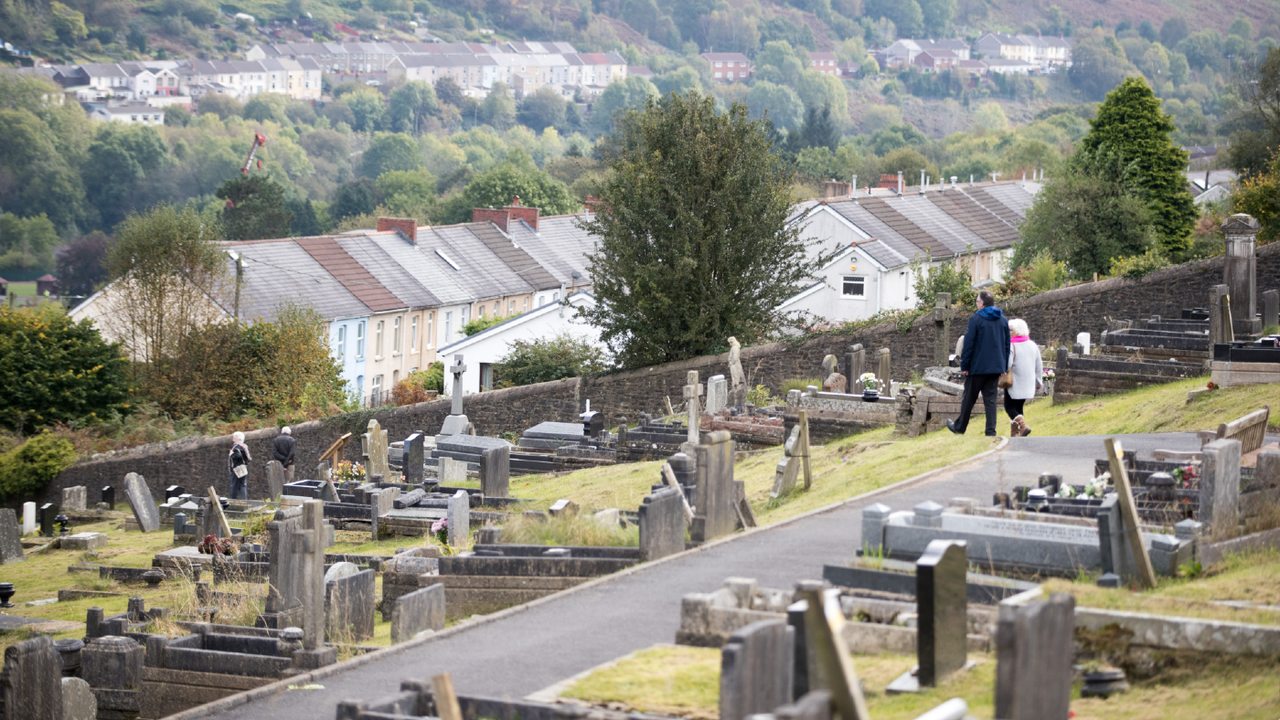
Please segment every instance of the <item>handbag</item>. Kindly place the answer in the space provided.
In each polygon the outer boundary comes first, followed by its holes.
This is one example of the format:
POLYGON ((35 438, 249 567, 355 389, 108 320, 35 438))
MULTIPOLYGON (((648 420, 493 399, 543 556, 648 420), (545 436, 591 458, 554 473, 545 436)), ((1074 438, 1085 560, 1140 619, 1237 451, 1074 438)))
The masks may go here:
POLYGON ((232 468, 232 471, 235 476, 242 479, 246 477, 248 473, 247 465, 237 465, 232 468))
POLYGON ((1016 345, 1012 347, 1012 361, 1010 365, 1010 369, 1000 375, 998 379, 998 387, 1001 389, 1008 389, 1012 387, 1013 383, 1012 368, 1013 362, 1016 362, 1016 345))

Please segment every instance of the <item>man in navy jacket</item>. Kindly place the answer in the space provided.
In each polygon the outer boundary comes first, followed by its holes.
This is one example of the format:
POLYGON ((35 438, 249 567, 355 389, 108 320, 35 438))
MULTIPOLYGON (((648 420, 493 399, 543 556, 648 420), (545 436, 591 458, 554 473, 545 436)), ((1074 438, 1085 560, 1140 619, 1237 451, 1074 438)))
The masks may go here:
POLYGON ((986 417, 985 435, 996 436, 998 380, 1000 375, 1008 370, 1010 350, 1010 335, 1008 323, 1001 310, 994 306, 994 297, 988 290, 979 291, 977 303, 978 311, 970 318, 964 338, 964 344, 961 359, 961 369, 966 381, 959 418, 955 421, 947 421, 947 428, 958 435, 966 431, 978 393, 982 394, 986 417))

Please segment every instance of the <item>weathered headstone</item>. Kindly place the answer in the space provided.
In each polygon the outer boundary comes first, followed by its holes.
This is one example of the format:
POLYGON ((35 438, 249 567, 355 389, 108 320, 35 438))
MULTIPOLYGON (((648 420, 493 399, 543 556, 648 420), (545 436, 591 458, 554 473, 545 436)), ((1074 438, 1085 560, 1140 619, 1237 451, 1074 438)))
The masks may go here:
POLYGON ((458 547, 466 543, 470 537, 469 522, 470 516, 469 495, 466 491, 461 489, 448 499, 447 517, 448 527, 448 542, 451 547, 458 547))
POLYGON ((463 361, 463 354, 455 354, 454 359, 454 364, 448 368, 453 377, 451 393, 451 413, 444 421, 439 435, 444 436, 465 434, 470 423, 463 411, 463 384, 462 377, 467 368, 463 361))
POLYGON ((716 375, 709 378, 707 382, 707 403, 706 412, 712 415, 716 414, 728 405, 728 384, 724 375, 716 375))
POLYGON ((664 487, 656 490, 644 498, 638 510, 639 518, 639 537, 640 561, 646 562, 681 552, 685 549, 685 537, 687 525, 682 492, 678 488, 664 487))
POLYGON ((861 344, 855 344, 848 347, 846 368, 848 372, 847 377, 853 384, 850 392, 857 393, 861 393, 863 389, 859 379, 865 371, 865 350, 861 344))
POLYGON ((696 511, 692 535, 695 541, 705 542, 735 531, 737 515, 733 502, 734 444, 728 431, 707 432, 707 441, 695 447, 697 473, 697 484, 694 504, 696 511))
POLYGON ((774 487, 771 493, 771 498, 778 498, 790 492, 803 471, 806 491, 810 486, 811 478, 809 460, 809 436, 806 409, 800 409, 797 422, 784 445, 784 456, 776 467, 774 487))
POLYGON ((882 348, 878 353, 878 368, 876 374, 881 383, 882 394, 886 396, 890 395, 891 371, 891 352, 889 348, 882 348))
POLYGON ((1228 288, 1231 298, 1231 313, 1234 324, 1242 327, 1242 332, 1252 332, 1252 326, 1256 321, 1256 253, 1257 237, 1260 227, 1258 221, 1248 214, 1236 213, 1225 218, 1221 225, 1225 243, 1224 283, 1228 288))
POLYGON ((1021 606, 1004 603, 1000 604, 995 641, 997 660, 994 716, 1007 720, 1068 720, 1071 694, 1074 650, 1074 598, 1066 593, 1056 593, 1046 601, 1035 601, 1021 606))
POLYGON ((795 629, 789 626, 784 619, 757 621, 734 632, 722 649, 720 681, 719 720, 745 720, 748 716, 769 712, 792 701, 793 677, 795 658, 795 629))
POLYGON ((266 463, 268 491, 269 498, 273 499, 282 495, 285 482, 284 469, 279 461, 272 459, 266 463))
POLYGON ((966 556, 967 542, 951 540, 933 540, 917 562, 917 651, 919 668, 918 679, 920 686, 933 687, 947 676, 963 667, 967 658, 967 561, 966 556))
POLYGON ((804 613, 804 640, 806 655, 814 659, 814 664, 807 668, 809 689, 825 689, 831 692, 832 704, 842 720, 870 720, 870 716, 852 660, 851 654, 842 632, 846 621, 837 594, 827 592, 823 582, 806 581, 798 584, 796 598, 806 603, 804 613))
POLYGON ((1273 448, 1262 450, 1258 453, 1255 471, 1255 482, 1258 483, 1258 487, 1263 489, 1268 488, 1280 487, 1280 451, 1273 448))
POLYGON ((419 484, 423 482, 424 470, 424 438, 422 434, 415 432, 407 437, 403 442, 402 470, 404 482, 411 484, 419 484))
POLYGON ((1076 343, 1082 346, 1081 351, 1077 354, 1089 355, 1091 350, 1091 334, 1087 332, 1079 332, 1076 337, 1076 343))
POLYGON ((107 505, 109 510, 115 510, 115 487, 108 485, 102 488, 101 493, 101 501, 107 505))
POLYGON ((71 487, 63 488, 62 493, 62 500, 61 507, 64 512, 85 512, 87 504, 87 489, 84 485, 71 487))
POLYGON ((832 373, 825 378, 823 382, 823 391, 833 393, 846 393, 847 389, 847 378, 838 373, 832 373))
POLYGON ((932 317, 934 324, 934 365, 939 367, 946 366, 948 362, 950 327, 954 312, 951 306, 951 293, 937 293, 935 299, 935 306, 932 312, 932 317))
POLYGON ((370 419, 365 436, 368 458, 366 469, 369 476, 380 475, 385 480, 389 478, 389 471, 387 431, 383 429, 376 419, 370 419))
POLYGON ((125 476, 125 492, 141 531, 145 533, 159 529, 160 521, 158 508, 143 477, 132 472, 125 476))
POLYGON ((40 535, 46 537, 52 537, 55 532, 54 530, 55 518, 58 513, 58 506, 51 503, 45 503, 40 507, 39 512, 40 535))
POLYGON ((9 508, 0 508, 0 566, 25 561, 17 519, 15 512, 9 508))
POLYGON ((296 508, 276 512, 276 519, 268 524, 268 584, 265 610, 262 620, 267 626, 279 629, 291 626, 301 626, 303 621, 302 610, 302 547, 303 541, 301 512, 296 508))
POLYGON ((862 519, 862 550, 864 554, 879 554, 883 552, 884 546, 884 528, 892 511, 890 507, 882 503, 874 503, 863 508, 862 519))
POLYGON ((1216 537, 1225 539, 1234 535, 1239 518, 1239 493, 1242 446, 1240 441, 1232 439, 1220 439, 1206 444, 1202 449, 1202 459, 1197 520, 1210 526, 1212 534, 1216 537))
POLYGON ((446 621, 445 586, 439 583, 401 596, 394 601, 391 617, 391 643, 396 644, 412 639, 417 633, 427 630, 439 631, 444 629, 446 621))
POLYGON ((510 447, 503 447, 485 448, 481 450, 480 469, 481 490, 484 497, 505 498, 509 496, 510 460, 510 447))
POLYGON ((15 644, 5 649, 3 670, 0 674, 0 689, 3 693, 6 717, 22 718, 26 720, 62 720, 61 662, 51 637, 42 635, 15 644))
POLYGON ((60 679, 62 692, 62 720, 97 720, 98 714, 98 706, 96 697, 85 680, 77 677, 63 677, 60 679))
POLYGON ((439 483, 447 486, 453 486, 458 483, 467 481, 467 462, 448 457, 440 457, 438 460, 439 483))
POLYGON ((37 511, 37 505, 33 502, 25 502, 23 505, 22 530, 22 535, 28 535, 34 532, 38 526, 37 511))
POLYGON ((730 373, 730 404, 734 406, 740 406, 745 404, 747 391, 746 383, 740 357, 741 347, 735 337, 731 337, 727 340, 730 347, 728 355, 728 362, 730 373))
POLYGON ((700 404, 698 399, 705 393, 703 385, 698 382, 698 371, 687 371, 687 383, 684 387, 682 396, 687 405, 688 438, 687 442, 692 445, 696 445, 699 441, 700 404))
POLYGON ((1263 302, 1263 318, 1262 322, 1264 328, 1272 327, 1280 325, 1280 290, 1268 290, 1261 293, 1263 302))
POLYGON ((821 374, 824 378, 834 373, 838 373, 838 366, 839 362, 837 357, 833 353, 825 355, 821 364, 821 374))
POLYGON ((352 563, 337 563, 334 567, 341 565, 352 565, 336 577, 329 577, 334 574, 332 569, 326 575, 327 612, 326 617, 327 636, 331 642, 340 640, 347 642, 371 638, 374 634, 376 597, 375 588, 376 570, 358 571, 352 563))

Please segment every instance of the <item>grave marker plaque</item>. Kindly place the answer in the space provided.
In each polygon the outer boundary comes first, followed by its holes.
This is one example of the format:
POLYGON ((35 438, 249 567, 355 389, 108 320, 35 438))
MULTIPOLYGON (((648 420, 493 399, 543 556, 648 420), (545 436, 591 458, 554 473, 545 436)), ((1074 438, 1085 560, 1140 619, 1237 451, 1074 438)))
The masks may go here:
POLYGON ((160 525, 158 508, 143 477, 132 472, 125 476, 125 492, 141 531, 145 533, 159 529, 160 525))

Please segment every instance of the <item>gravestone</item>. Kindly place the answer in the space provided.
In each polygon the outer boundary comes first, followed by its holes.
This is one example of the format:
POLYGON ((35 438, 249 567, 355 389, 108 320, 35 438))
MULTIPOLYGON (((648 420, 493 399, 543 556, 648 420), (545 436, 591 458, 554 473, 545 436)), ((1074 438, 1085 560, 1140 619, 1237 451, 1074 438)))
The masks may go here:
POLYGON ((441 456, 438 460, 438 467, 439 483, 443 485, 450 486, 467 481, 467 462, 448 457, 441 456))
POLYGON ((115 488, 109 485, 103 487, 101 493, 101 501, 107 505, 109 510, 115 510, 115 488))
POLYGON ((728 405, 728 384, 724 375, 715 375, 708 379, 707 384, 707 403, 706 412, 712 415, 716 414, 728 405))
POLYGON ((469 499, 469 494, 464 490, 459 489, 448 501, 447 515, 448 521, 448 542, 451 547, 458 547, 466 543, 470 536, 469 523, 470 516, 469 499))
POLYGON ((1257 456, 1257 461, 1255 471, 1255 481, 1261 489, 1280 487, 1280 451, 1273 448, 1260 451, 1257 456))
POLYGON ((484 497, 504 498, 509 497, 510 457, 510 446, 501 447, 485 448, 481 450, 480 471, 481 490, 484 497))
POLYGON ((25 560, 17 518, 15 512, 9 508, 0 508, 0 565, 5 565, 25 561, 25 560))
POLYGON ((224 513, 220 499, 213 487, 208 488, 209 501, 205 508, 206 516, 216 521, 216 530, 215 535, 220 538, 230 538, 233 534, 224 513))
POLYGON ((1085 355, 1089 355, 1091 350, 1091 334, 1088 332, 1079 332, 1076 337, 1076 344, 1080 345, 1081 349, 1078 354, 1085 355))
POLYGON ((50 637, 42 635, 35 638, 17 643, 5 649, 3 670, 0 674, 6 717, 21 718, 25 720, 62 720, 63 696, 61 682, 61 663, 53 641, 50 637))
POLYGON ((1276 290, 1267 290, 1262 293, 1263 307, 1263 327, 1265 328, 1280 325, 1280 291, 1276 290))
POLYGON ((132 472, 125 476, 125 493, 141 531, 145 533, 157 530, 160 526, 159 510, 143 477, 132 472))
POLYGON ((732 406, 739 407, 746 403, 747 387, 740 357, 741 347, 735 337, 731 337, 727 340, 730 347, 728 355, 728 362, 730 373, 730 384, 729 401, 732 406))
POLYGON ((1068 593, 1055 593, 1046 601, 1035 601, 1021 606, 1003 603, 999 607, 995 641, 997 660, 994 716, 1006 720, 1067 720, 1072 690, 1074 646, 1074 598, 1068 593))
POLYGON ((809 444, 807 414, 807 409, 799 409, 797 422, 784 445, 784 454, 782 460, 777 464, 774 485, 770 497, 777 498, 786 494, 794 488, 803 470, 807 490, 811 481, 809 469, 809 444))
POLYGON ((303 622, 302 609, 302 518, 298 508, 278 511, 274 520, 268 524, 268 585, 264 613, 259 623, 277 629, 292 626, 301 626, 303 622))
POLYGON ((821 364, 821 373, 823 377, 825 377, 838 372, 838 359, 833 353, 825 355, 821 364))
POLYGON ((279 497, 283 494, 285 479, 283 466, 279 461, 272 459, 266 463, 268 490, 268 498, 273 499, 279 497))
POLYGON ((348 642, 368 639, 374 635, 376 596, 375 590, 376 570, 359 571, 352 563, 336 563, 325 576, 327 602, 326 625, 326 636, 332 642, 337 641, 348 642), (340 565, 349 566, 338 573, 332 572, 340 565))
POLYGON ((828 591, 824 583, 817 581, 805 581, 797 584, 796 599, 804 602, 804 634, 805 656, 813 660, 806 669, 809 690, 829 690, 831 694, 831 705, 842 720, 871 720, 859 679, 852 663, 851 653, 842 633, 846 620, 836 591, 828 591))
POLYGON ((1239 493, 1241 452, 1242 446, 1239 440, 1221 439, 1206 444, 1202 449, 1202 459, 1199 492, 1199 507, 1196 519, 1202 523, 1209 525, 1214 536, 1224 539, 1234 534, 1239 520, 1239 493))
POLYGON ((1156 581, 1147 549, 1141 538, 1140 522, 1130 485, 1121 442, 1114 438, 1107 438, 1104 442, 1108 455, 1109 465, 1113 483, 1119 503, 1119 516, 1123 518, 1124 528, 1132 553, 1140 586, 1146 588, 1155 588, 1156 581))
POLYGON ((684 387, 682 396, 687 404, 687 417, 688 429, 687 442, 692 445, 696 445, 699 441, 699 424, 700 420, 699 397, 705 393, 703 385, 698 382, 698 371, 687 371, 687 383, 684 387))
POLYGON ((943 367, 948 365, 949 342, 951 321, 954 314, 951 304, 951 293, 937 293, 935 299, 935 306, 932 312, 932 317, 934 324, 934 344, 933 357, 935 366, 943 367))
POLYGON ((587 410, 580 415, 582 422, 582 433, 584 438, 591 439, 595 439, 600 438, 605 429, 604 424, 604 414, 590 410, 590 399, 586 401, 587 410))
POLYGON ((1256 321, 1256 253, 1257 237, 1260 226, 1257 220, 1248 214, 1236 213, 1225 218, 1221 225, 1225 243, 1224 283, 1228 288, 1231 299, 1231 313, 1233 324, 1241 328, 1241 332, 1253 332, 1252 326, 1256 321))
MULTIPOLYGON (((1125 586, 1133 586, 1141 582, 1136 559, 1126 526, 1124 516, 1121 512, 1118 494, 1112 493, 1104 498, 1097 515, 1101 561, 1103 577, 1114 576, 1125 586)), ((1105 587, 1103 580, 1099 579, 1099 586, 1105 587)))
POLYGON ((861 385, 860 378, 865 371, 866 352, 861 344, 855 344, 848 347, 846 368, 848 372, 847 378, 853 385, 850 392, 857 393, 861 393, 863 389, 861 385))
POLYGON ((87 504, 87 488, 84 486, 75 486, 62 489, 62 500, 61 507, 64 512, 85 512, 87 504))
POLYGON ((51 503, 45 503, 40 508, 39 513, 40 535, 46 537, 53 537, 54 531, 55 518, 58 513, 58 507, 51 503))
POLYGON ((784 619, 756 621, 734 632, 722 649, 720 683, 719 720, 745 720, 748 716, 769 712, 792 701, 793 675, 795 660, 795 631, 784 619))
POLYGON ((403 481, 410 484, 422 484, 424 475, 424 438, 422 434, 415 432, 405 439, 403 445, 402 465, 403 481))
POLYGON ((878 353, 878 362, 877 377, 881 382, 881 389, 886 397, 890 395, 891 385, 891 353, 889 348, 882 348, 878 353))
POLYGON ((368 455, 366 470, 370 479, 375 475, 379 475, 385 480, 389 478, 389 471, 387 431, 383 430, 379 422, 375 419, 369 419, 367 430, 364 437, 368 455))
POLYGON ((455 354, 455 363, 448 369, 453 376, 451 394, 451 413, 444 421, 439 435, 446 436, 464 434, 468 431, 469 421, 467 417, 463 412, 463 386, 462 377, 467 368, 463 361, 463 354, 455 354))
POLYGON ((707 441, 695 446, 697 481, 694 504, 696 509, 692 535, 695 542, 705 542, 733 532, 736 527, 737 513, 734 507, 733 479, 734 473, 734 444, 728 431, 707 432, 707 441))
POLYGON ((934 687, 945 678, 965 665, 967 657, 967 569, 967 542, 950 540, 933 540, 917 562, 916 580, 917 588, 917 650, 919 669, 917 678, 920 686, 934 687))
POLYGON ((879 554, 883 552, 885 539, 884 528, 892 511, 890 507, 882 503, 874 503, 863 508, 862 516, 862 550, 864 554, 879 554))
POLYGON ((86 681, 77 677, 63 677, 60 679, 62 694, 62 720, 96 720, 98 716, 98 707, 97 698, 86 681))
POLYGON ((324 522, 324 504, 322 500, 308 499, 302 505, 302 530, 295 533, 295 548, 300 551, 301 586, 303 625, 303 650, 294 653, 295 664, 304 669, 311 669, 332 663, 336 658, 336 649, 324 645, 326 618, 325 607, 324 552, 329 539, 324 522))
POLYGON ((663 487, 655 490, 645 497, 638 509, 639 521, 639 546, 641 562, 647 562, 681 552, 685 549, 686 520, 683 495, 679 488, 663 487))
POLYGON ((417 633, 427 630, 439 631, 445 629, 446 611, 445 585, 438 583, 401 596, 394 601, 391 617, 391 643, 396 644, 412 639, 417 633))
POLYGON ((25 502, 23 505, 22 530, 22 535, 28 535, 34 532, 38 524, 36 503, 32 502, 25 502))

